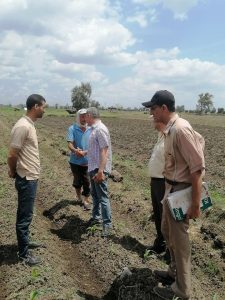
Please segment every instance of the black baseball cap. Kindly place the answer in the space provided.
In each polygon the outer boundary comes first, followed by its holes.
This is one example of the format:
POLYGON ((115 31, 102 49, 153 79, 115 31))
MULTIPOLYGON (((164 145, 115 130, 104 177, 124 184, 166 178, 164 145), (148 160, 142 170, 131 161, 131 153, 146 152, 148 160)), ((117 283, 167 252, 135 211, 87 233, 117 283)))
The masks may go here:
POLYGON ((153 96, 151 100, 143 103, 141 104, 147 108, 150 108, 155 105, 162 106, 164 103, 168 108, 169 109, 174 109, 175 107, 175 100, 174 95, 170 92, 166 90, 159 90, 161 91, 157 91, 153 96))

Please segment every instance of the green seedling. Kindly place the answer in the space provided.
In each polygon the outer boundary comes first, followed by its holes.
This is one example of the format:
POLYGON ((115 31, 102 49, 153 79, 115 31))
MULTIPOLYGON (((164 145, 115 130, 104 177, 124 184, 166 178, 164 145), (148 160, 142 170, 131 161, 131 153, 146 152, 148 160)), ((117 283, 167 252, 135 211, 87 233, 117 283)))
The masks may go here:
POLYGON ((38 291, 34 290, 36 291, 32 291, 30 295, 30 300, 36 300, 38 296, 38 291))
POLYGON ((216 295, 215 293, 212 299, 213 300, 219 300, 217 293, 216 295))
POLYGON ((146 261, 150 259, 151 254, 151 250, 147 250, 146 248, 143 259, 145 260, 143 261, 146 261))
POLYGON ((32 268, 31 273, 31 275, 32 281, 36 281, 40 276, 39 270, 36 268, 32 268))
POLYGON ((94 225, 87 228, 87 229, 89 233, 89 234, 93 236, 95 232, 96 232, 98 228, 96 224, 94 225))
POLYGON ((206 266, 205 268, 205 272, 211 275, 212 276, 216 276, 219 272, 219 270, 216 264, 210 261, 209 261, 206 266))

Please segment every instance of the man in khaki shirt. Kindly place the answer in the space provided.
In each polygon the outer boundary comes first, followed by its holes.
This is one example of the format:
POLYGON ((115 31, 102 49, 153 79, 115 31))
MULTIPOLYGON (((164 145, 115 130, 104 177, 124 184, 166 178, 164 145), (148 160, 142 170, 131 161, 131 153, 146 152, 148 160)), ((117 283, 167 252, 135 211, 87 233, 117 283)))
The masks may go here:
POLYGON ((186 120, 179 118, 175 111, 175 100, 173 94, 166 90, 162 90, 155 93, 151 100, 142 104, 146 107, 149 107, 155 121, 164 123, 166 125, 165 136, 165 165, 164 174, 166 182, 166 189, 163 201, 162 232, 166 240, 171 256, 171 262, 167 271, 155 271, 155 275, 162 281, 166 280, 174 281, 169 288, 165 287, 155 287, 154 292, 162 299, 173 299, 177 297, 180 299, 190 299, 191 291, 191 254, 188 229, 189 229, 189 219, 193 219, 199 217, 200 213, 200 202, 202 181, 202 177, 205 167, 204 156, 203 151, 204 141, 202 137, 192 129, 191 125, 186 120), (192 185, 192 200, 185 219, 182 221, 176 221, 173 217, 169 209, 167 202, 167 197, 169 193, 184 189, 192 185))
POLYGON ((39 157, 38 142, 34 122, 39 118, 43 117, 46 100, 40 95, 36 94, 31 94, 26 101, 27 114, 17 121, 11 132, 11 139, 8 157, 9 177, 15 178, 15 184, 18 194, 18 203, 16 225, 16 230, 19 254, 19 259, 30 265, 34 265, 39 263, 40 259, 34 256, 28 251, 29 243, 29 227, 32 221, 34 201, 36 195, 37 185, 40 172, 40 162, 39 157))

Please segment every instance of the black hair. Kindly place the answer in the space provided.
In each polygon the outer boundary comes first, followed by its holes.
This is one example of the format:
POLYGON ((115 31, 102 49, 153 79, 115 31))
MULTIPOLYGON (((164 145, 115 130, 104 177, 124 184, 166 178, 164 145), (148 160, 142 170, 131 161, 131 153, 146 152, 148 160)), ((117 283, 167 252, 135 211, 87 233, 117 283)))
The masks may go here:
POLYGON ((169 112, 175 112, 175 104, 173 103, 168 103, 164 105, 168 106, 167 107, 169 112))
POLYGON ((44 97, 38 94, 34 94, 30 95, 27 99, 26 104, 27 110, 31 110, 36 104, 39 106, 40 106, 44 103, 42 102, 46 102, 46 101, 44 97))

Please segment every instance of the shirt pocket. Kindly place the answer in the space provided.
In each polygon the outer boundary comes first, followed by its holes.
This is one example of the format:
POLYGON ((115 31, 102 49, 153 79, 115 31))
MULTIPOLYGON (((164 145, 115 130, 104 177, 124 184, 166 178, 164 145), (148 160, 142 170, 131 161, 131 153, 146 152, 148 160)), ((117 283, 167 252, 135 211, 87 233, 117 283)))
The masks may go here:
POLYGON ((166 173, 174 171, 175 165, 175 161, 174 156, 170 153, 166 153, 165 160, 165 167, 166 173))

